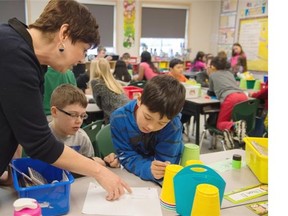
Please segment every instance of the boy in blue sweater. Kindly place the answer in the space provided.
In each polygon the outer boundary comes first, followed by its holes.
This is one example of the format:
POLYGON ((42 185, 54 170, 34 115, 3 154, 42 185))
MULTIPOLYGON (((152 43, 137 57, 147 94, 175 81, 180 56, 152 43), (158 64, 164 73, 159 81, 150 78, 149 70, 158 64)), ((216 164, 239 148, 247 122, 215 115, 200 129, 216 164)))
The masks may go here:
POLYGON ((121 164, 124 168, 138 176, 144 180, 161 181, 165 172, 165 167, 169 164, 178 164, 180 159, 183 148, 182 137, 182 125, 180 120, 181 114, 179 114, 183 106, 185 99, 185 88, 180 82, 171 76, 164 75, 160 75, 151 79, 146 85, 141 96, 114 111, 110 117, 111 130, 113 143, 121 164))

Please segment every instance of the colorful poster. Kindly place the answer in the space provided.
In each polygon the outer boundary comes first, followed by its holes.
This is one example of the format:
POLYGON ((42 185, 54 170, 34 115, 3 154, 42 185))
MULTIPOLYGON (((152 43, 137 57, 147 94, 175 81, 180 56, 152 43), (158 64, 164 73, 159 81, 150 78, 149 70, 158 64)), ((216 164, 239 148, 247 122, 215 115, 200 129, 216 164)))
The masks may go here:
POLYGON ((135 44, 135 3, 136 5, 135 0, 124 0, 123 4, 124 8, 124 27, 123 25, 124 33, 124 38, 123 47, 128 48, 128 49, 134 46, 135 44))
POLYGON ((242 9, 240 13, 240 16, 243 17, 250 17, 255 16, 264 15, 268 14, 268 0, 247 0, 245 1, 241 1, 242 7, 241 7, 242 9))
POLYGON ((222 5, 222 12, 230 12, 235 11, 237 10, 238 0, 223 0, 222 5))
POLYGON ((240 20, 239 35, 239 42, 242 46, 245 53, 246 53, 247 57, 248 70, 259 71, 268 71, 268 17, 258 17, 260 18, 242 19, 240 20))
MULTIPOLYGON (((221 44, 233 44, 235 35, 235 28, 223 28, 225 29, 221 29, 219 30, 219 34, 218 43, 221 44)), ((231 46, 232 48, 232 45, 231 46)))

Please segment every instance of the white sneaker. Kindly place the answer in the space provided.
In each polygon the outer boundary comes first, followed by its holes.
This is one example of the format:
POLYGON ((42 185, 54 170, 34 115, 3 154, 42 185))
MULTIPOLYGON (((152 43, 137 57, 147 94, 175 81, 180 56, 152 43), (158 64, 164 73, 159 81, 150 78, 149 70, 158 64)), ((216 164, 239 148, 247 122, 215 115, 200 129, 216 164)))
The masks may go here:
POLYGON ((238 137, 240 142, 242 142, 244 137, 246 137, 246 130, 247 126, 245 121, 244 120, 240 120, 240 121, 235 122, 234 126, 235 130, 234 128, 237 137, 238 137))
POLYGON ((224 139, 224 143, 227 148, 229 149, 233 149, 234 147, 234 143, 233 138, 230 131, 227 129, 226 128, 223 132, 224 139))

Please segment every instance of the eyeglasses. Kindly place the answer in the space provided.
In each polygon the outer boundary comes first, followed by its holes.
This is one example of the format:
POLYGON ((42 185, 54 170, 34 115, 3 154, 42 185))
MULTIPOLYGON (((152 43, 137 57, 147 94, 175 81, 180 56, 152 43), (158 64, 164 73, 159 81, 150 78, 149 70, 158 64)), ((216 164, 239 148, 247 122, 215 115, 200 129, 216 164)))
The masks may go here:
POLYGON ((73 118, 74 119, 78 119, 79 117, 83 120, 87 119, 88 118, 88 114, 87 113, 79 115, 80 114, 74 113, 70 113, 63 110, 57 107, 56 107, 59 111, 73 118))

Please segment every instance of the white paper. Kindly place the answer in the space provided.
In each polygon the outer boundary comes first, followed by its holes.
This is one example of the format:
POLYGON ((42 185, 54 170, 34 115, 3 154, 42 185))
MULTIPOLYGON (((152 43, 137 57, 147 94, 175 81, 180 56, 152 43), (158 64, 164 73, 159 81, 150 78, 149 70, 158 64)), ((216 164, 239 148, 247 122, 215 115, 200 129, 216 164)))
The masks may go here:
POLYGON ((115 216, 145 216, 149 215, 158 216, 162 216, 161 208, 157 190, 156 188, 144 187, 132 187, 132 194, 127 193, 121 196, 119 200, 111 201, 107 201, 106 198, 107 192, 100 186, 94 183, 90 182, 89 186, 83 207, 82 213, 87 214, 93 214, 115 216))

